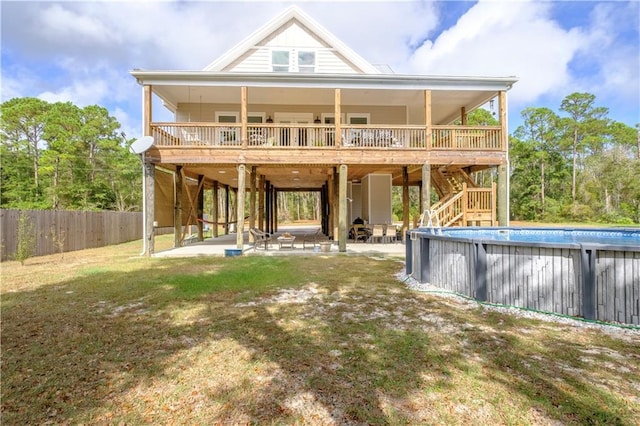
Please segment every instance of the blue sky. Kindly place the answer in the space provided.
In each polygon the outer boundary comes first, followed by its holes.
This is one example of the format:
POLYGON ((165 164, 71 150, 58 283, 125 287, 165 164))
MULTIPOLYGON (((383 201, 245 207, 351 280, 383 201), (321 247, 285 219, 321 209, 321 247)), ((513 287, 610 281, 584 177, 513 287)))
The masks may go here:
MULTIPOLYGON (((609 107, 609 117, 633 127, 640 120, 640 1, 511 1, 503 0, 474 2, 452 1, 308 1, 296 2, 303 10, 371 63, 388 64, 398 73, 434 75, 517 76, 520 80, 509 93, 509 127, 512 132, 520 122, 520 112, 525 108, 546 106, 558 112, 562 99, 573 92, 587 92, 595 94, 597 106, 609 107)), ((33 96, 50 101, 70 101, 80 106, 95 104, 105 106, 120 122, 128 137, 139 137, 141 132, 141 94, 139 86, 129 74, 130 69, 195 70, 203 68, 292 3, 267 1, 159 1, 39 2, 2 0, 1 5, 1 99, 5 101, 14 97, 33 96)), ((155 108, 154 119, 170 119, 170 115, 155 108)))

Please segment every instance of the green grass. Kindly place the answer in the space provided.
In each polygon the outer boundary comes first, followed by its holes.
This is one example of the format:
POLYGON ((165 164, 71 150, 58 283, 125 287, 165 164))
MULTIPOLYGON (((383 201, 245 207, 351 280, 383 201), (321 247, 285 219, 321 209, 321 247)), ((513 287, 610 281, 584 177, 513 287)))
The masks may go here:
POLYGON ((329 423, 388 424, 637 424, 640 417, 640 333, 625 330, 619 338, 594 329, 522 318, 486 310, 475 304, 412 292, 394 277, 402 265, 396 261, 344 256, 149 259, 137 257, 138 245, 127 244, 116 247, 29 260, 24 267, 15 261, 2 264, 2 424, 325 424, 329 423))

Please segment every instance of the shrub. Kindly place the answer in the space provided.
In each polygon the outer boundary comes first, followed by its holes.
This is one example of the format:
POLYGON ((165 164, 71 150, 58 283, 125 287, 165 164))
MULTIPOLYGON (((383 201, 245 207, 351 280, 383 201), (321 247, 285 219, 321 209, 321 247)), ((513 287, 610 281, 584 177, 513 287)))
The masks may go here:
POLYGON ((16 251, 14 255, 14 259, 23 265, 26 260, 32 256, 35 250, 35 230, 27 215, 21 211, 18 222, 18 230, 16 251))

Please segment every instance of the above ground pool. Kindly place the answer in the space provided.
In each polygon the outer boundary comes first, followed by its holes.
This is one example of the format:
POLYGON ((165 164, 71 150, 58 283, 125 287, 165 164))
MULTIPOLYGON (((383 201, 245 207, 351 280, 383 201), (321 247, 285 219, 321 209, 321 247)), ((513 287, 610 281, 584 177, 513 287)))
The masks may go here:
POLYGON ((640 247, 640 230, 626 229, 606 229, 556 228, 450 228, 439 230, 420 229, 427 232, 438 233, 459 238, 469 238, 477 240, 503 241, 533 243, 572 244, 600 245, 633 246, 640 247))
POLYGON ((422 283, 427 283, 480 300, 595 320, 640 325, 640 229, 550 228, 417 228, 409 231, 406 245, 407 273, 422 283))

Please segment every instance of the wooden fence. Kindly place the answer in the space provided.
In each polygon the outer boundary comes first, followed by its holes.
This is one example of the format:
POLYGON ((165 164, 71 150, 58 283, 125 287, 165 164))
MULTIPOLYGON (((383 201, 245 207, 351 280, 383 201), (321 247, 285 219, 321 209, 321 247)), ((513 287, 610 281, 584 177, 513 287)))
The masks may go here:
POLYGON ((2 210, 0 212, 0 240, 1 256, 0 260, 4 261, 12 258, 16 250, 17 245, 20 214, 25 214, 34 232, 34 250, 33 255, 37 256, 99 247, 126 242, 142 238, 143 220, 142 212, 127 212, 105 211, 97 212, 77 211, 33 210, 2 210))

